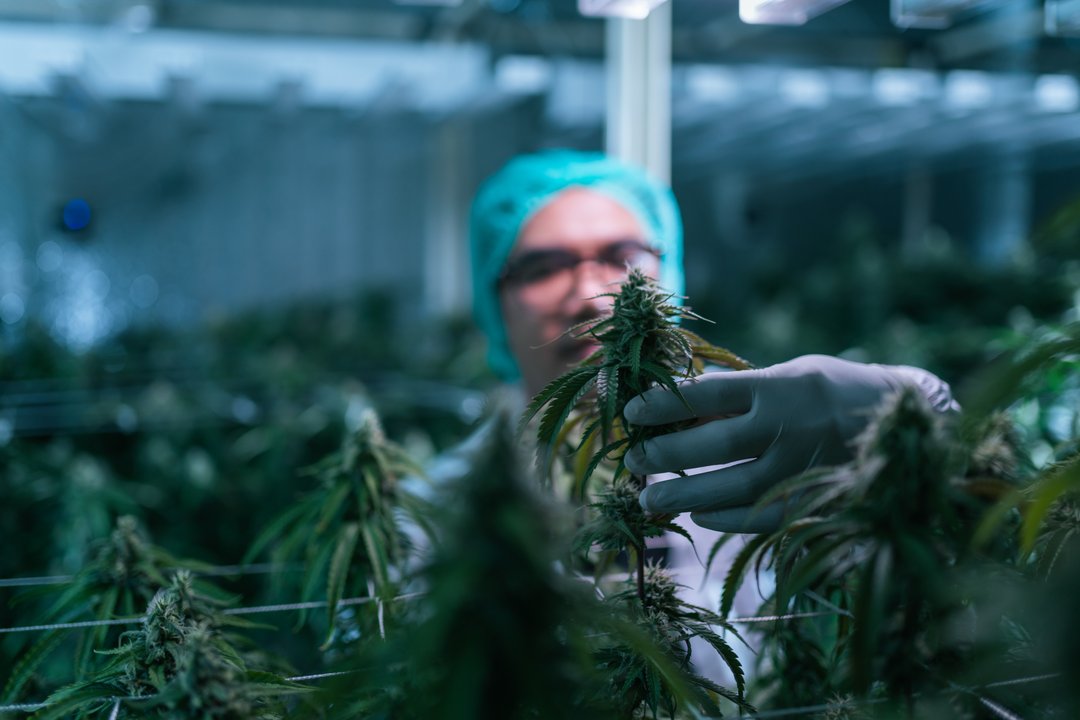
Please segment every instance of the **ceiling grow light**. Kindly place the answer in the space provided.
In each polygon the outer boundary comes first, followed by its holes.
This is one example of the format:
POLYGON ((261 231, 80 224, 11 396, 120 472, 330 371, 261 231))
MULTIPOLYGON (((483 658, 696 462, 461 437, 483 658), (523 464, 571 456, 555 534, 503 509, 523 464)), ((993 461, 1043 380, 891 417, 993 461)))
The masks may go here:
POLYGON ((739 14, 742 21, 749 24, 788 25, 803 25, 810 19, 844 3, 849 0, 739 0, 739 14))
POLYGON ((578 0, 578 10, 581 15, 589 17, 601 17, 644 20, 653 10, 667 0, 578 0))

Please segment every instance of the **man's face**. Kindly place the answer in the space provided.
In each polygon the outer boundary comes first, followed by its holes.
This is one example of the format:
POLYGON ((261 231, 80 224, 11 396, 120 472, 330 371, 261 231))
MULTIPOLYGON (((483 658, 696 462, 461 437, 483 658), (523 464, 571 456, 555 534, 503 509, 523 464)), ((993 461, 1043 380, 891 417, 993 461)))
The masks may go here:
POLYGON ((501 310, 511 350, 521 370, 526 391, 531 395, 596 349, 596 345, 585 338, 576 339, 564 334, 573 325, 600 317, 610 309, 612 298, 596 296, 616 290, 625 277, 627 261, 655 278, 659 271, 659 259, 648 247, 646 234, 634 215, 618 202, 599 192, 573 187, 558 194, 525 224, 507 261, 499 291, 501 310))

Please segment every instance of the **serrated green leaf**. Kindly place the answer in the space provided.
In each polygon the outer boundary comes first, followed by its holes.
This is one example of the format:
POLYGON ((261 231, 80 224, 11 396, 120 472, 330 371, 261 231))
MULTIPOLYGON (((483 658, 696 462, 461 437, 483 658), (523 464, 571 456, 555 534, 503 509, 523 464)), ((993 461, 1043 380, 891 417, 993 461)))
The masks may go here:
POLYGON ((40 665, 59 645, 67 635, 65 631, 53 630, 44 634, 25 651, 18 659, 4 688, 1 703, 6 704, 12 704, 18 701, 20 692, 35 671, 40 665))
POLYGON ((383 547, 375 538, 375 532, 369 525, 363 524, 361 530, 370 563, 374 574, 374 579, 377 586, 383 594, 388 586, 387 568, 389 563, 383 547))
POLYGON ((529 423, 544 406, 555 397, 555 396, 566 383, 580 376, 587 376, 595 373, 597 369, 593 366, 574 369, 550 382, 531 400, 526 410, 519 421, 518 434, 522 434, 529 423))
POLYGON ((1025 511, 1021 531, 1021 544, 1025 552, 1030 552, 1047 513, 1055 501, 1066 493, 1080 488, 1080 455, 1075 455, 1067 462, 1054 467, 1037 480, 1034 489, 1034 497, 1025 511))
POLYGON ((340 482, 332 488, 325 498, 320 509, 319 518, 315 524, 314 533, 320 535, 326 532, 334 520, 342 511, 351 489, 348 482, 340 482))
POLYGON ((583 476, 582 483, 583 488, 586 485, 598 466, 603 462, 608 455, 629 442, 627 437, 612 442, 606 445, 594 454, 587 467, 583 476))
POLYGON ((637 335, 631 343, 630 352, 630 359, 631 381, 633 386, 641 387, 640 375, 642 346, 646 337, 642 335, 637 335))
POLYGON ((327 608, 327 621, 331 636, 334 627, 337 605, 341 598, 352 563, 359 534, 359 525, 355 522, 345 523, 339 533, 327 576, 326 590, 327 608))
POLYGON ((725 618, 729 616, 737 591, 741 584, 746 567, 753 558, 766 546, 771 542, 772 538, 767 534, 759 534, 748 541, 735 557, 724 579, 720 612, 721 616, 725 618))
POLYGON ((852 684, 857 693, 867 692, 873 679, 872 675, 877 641, 881 628, 886 600, 885 596, 892 567, 891 549, 884 547, 872 556, 861 575, 854 611, 855 619, 852 637, 850 661, 852 684))

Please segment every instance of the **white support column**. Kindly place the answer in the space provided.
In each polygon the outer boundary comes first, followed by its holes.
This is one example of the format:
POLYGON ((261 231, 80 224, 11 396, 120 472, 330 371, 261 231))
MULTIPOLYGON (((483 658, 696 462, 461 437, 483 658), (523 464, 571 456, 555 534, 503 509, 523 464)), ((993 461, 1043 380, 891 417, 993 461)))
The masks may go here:
POLYGON ((462 231, 467 224, 462 209, 468 206, 468 198, 464 196, 462 177, 466 167, 464 160, 469 151, 465 146, 468 138, 459 125, 451 121, 440 124, 433 132, 434 151, 429 167, 427 195, 429 199, 424 232, 424 311, 430 316, 443 316, 465 309, 470 293, 469 287, 470 281, 467 243, 462 231))
POLYGON ((665 2, 654 9, 644 20, 613 18, 607 21, 606 67, 607 83, 606 151, 611 155, 643 167, 662 181, 670 182, 671 146, 671 2, 665 2))

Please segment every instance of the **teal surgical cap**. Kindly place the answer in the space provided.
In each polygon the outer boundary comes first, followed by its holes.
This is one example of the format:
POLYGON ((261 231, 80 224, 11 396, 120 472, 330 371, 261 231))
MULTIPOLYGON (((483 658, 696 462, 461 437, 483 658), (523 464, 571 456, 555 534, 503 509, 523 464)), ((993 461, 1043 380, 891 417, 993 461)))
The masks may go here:
POLYGON ((477 322, 488 338, 488 361, 498 375, 509 382, 521 376, 509 347, 498 296, 498 278, 520 232, 530 218, 560 192, 570 187, 582 187, 604 193, 624 206, 635 215, 653 246, 662 253, 659 283, 679 301, 684 290, 682 263, 682 227, 677 205, 671 190, 639 169, 601 154, 561 150, 516 157, 483 184, 473 203, 470 220, 470 241, 474 314, 477 322))

